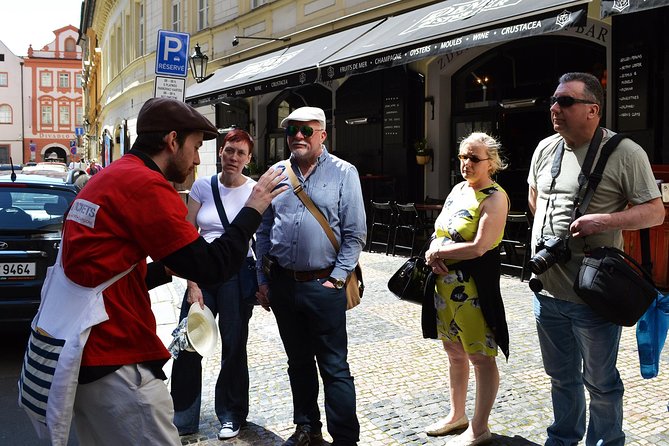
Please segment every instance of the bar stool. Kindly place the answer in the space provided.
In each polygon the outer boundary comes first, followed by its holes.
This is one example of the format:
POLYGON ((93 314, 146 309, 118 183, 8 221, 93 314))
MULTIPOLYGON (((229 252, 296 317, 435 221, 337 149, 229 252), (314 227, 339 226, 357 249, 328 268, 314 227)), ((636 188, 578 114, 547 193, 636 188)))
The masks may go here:
POLYGON ((530 218, 527 212, 517 213, 511 212, 507 217, 506 225, 503 238, 500 244, 503 255, 501 265, 516 270, 520 270, 520 278, 521 282, 524 280, 527 267, 527 263, 531 248, 530 237, 531 239, 531 225, 530 218), (522 253, 520 256, 519 251, 522 253))
POLYGON ((372 220, 367 243, 368 251, 373 252, 374 245, 380 245, 385 247, 385 253, 387 256, 391 248, 390 238, 395 228, 395 217, 393 208, 390 201, 384 202, 377 202, 373 201, 370 201, 372 210, 372 220), (374 238, 376 234, 377 238, 380 230, 381 239, 376 241, 374 238))

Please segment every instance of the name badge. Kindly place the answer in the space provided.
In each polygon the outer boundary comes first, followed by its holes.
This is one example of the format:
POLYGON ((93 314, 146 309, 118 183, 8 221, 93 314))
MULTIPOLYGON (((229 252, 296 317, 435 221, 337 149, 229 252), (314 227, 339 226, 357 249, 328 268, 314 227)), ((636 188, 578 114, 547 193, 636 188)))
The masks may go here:
POLYGON ((96 216, 100 206, 84 199, 75 199, 67 216, 67 220, 72 220, 90 228, 94 228, 96 216))

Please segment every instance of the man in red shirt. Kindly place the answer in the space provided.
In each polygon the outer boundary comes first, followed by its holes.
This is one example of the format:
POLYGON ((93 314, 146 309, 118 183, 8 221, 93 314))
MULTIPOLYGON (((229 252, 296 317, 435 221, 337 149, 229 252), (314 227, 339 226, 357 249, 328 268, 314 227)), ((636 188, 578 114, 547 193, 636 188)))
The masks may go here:
POLYGON ((105 290, 103 294, 108 320, 93 327, 84 350, 74 406, 74 422, 79 443, 100 445, 141 444, 180 445, 179 435, 173 423, 173 403, 163 379, 167 379, 162 368, 171 356, 156 333, 156 326, 148 290, 171 280, 170 272, 199 283, 214 283, 226 280, 239 269, 247 254, 249 240, 261 222, 261 215, 275 196, 286 190, 287 186, 275 188, 285 177, 277 170, 268 172, 260 178, 244 207, 223 236, 208 244, 186 220, 187 209, 169 181, 182 183, 200 162, 198 151, 203 141, 216 138, 218 131, 205 117, 183 102, 162 98, 148 99, 139 113, 137 123, 138 136, 130 152, 90 179, 69 210, 64 228, 62 261, 65 274, 81 286, 94 287, 135 265, 129 273, 105 290), (154 260, 147 265, 147 256, 154 260))

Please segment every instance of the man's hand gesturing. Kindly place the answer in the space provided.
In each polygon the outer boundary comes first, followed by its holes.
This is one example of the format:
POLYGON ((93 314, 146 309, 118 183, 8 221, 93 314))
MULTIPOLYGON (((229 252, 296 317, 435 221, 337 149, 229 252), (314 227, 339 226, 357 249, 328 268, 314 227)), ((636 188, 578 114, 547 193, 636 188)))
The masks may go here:
POLYGON ((246 202, 246 206, 254 208, 262 215, 270 204, 273 198, 286 191, 290 187, 287 185, 280 185, 281 182, 287 178, 283 173, 283 169, 270 169, 259 178, 259 179, 246 202))

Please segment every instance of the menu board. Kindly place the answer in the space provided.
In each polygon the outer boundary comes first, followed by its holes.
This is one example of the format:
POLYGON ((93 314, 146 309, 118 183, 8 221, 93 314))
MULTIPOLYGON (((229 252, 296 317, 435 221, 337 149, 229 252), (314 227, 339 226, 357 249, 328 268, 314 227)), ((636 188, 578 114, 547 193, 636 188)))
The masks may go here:
POLYGON ((383 121, 383 126, 384 144, 403 144, 403 107, 402 98, 398 96, 384 96, 383 121))
POLYGON ((647 88, 649 78, 648 61, 646 56, 641 50, 619 55, 617 62, 617 76, 616 83, 617 105, 616 109, 617 117, 617 131, 623 131, 639 130, 647 128, 648 111, 647 88))

